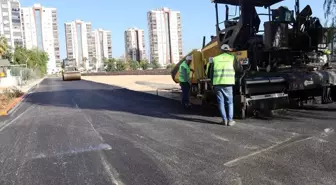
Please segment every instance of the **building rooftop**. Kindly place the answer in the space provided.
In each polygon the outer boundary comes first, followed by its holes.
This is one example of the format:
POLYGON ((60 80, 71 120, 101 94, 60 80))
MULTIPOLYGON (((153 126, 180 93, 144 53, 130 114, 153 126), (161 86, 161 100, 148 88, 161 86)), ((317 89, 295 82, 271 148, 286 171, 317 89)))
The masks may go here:
POLYGON ((65 24, 72 24, 73 22, 78 23, 92 24, 90 23, 92 22, 87 22, 80 19, 75 19, 77 20, 74 20, 70 22, 65 22, 65 24))
POLYGON ((131 27, 133 28, 128 28, 127 31, 138 30, 144 30, 136 27, 131 27))
POLYGON ((176 11, 171 9, 167 7, 160 7, 162 8, 158 8, 154 10, 149 11, 152 12, 159 11, 170 12, 178 12, 180 11, 176 11))

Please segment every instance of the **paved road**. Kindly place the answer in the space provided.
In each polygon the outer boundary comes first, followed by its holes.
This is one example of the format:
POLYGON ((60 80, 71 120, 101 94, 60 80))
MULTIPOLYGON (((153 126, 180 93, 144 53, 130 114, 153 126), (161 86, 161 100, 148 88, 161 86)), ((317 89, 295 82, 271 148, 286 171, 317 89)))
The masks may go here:
POLYGON ((97 184, 136 185, 155 184, 159 185, 172 184, 208 185, 213 184, 315 184, 336 184, 336 137, 334 132, 336 121, 336 106, 330 106, 324 110, 301 110, 292 111, 274 120, 247 120, 230 129, 216 124, 217 118, 208 113, 204 115, 197 109, 192 112, 186 112, 178 107, 180 103, 151 95, 134 92, 116 87, 86 81, 64 82, 56 78, 50 78, 43 81, 7 119, 2 122, 0 129, 0 185, 54 185, 65 184, 74 185, 97 184))

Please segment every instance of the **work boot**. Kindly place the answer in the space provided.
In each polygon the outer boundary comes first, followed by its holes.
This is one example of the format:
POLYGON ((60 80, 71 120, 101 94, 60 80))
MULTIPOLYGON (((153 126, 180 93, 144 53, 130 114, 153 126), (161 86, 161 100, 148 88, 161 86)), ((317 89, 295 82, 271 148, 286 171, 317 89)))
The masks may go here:
POLYGON ((228 121, 227 120, 223 120, 223 122, 222 120, 220 124, 226 126, 228 126, 228 121))
POLYGON ((233 126, 237 123, 233 120, 232 120, 228 121, 227 127, 228 126, 233 126))

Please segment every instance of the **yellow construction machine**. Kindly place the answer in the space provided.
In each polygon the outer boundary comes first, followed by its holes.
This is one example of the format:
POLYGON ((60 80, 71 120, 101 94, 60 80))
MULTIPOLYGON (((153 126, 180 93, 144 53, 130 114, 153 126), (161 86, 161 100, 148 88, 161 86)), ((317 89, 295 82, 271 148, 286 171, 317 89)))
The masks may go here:
MULTIPOLYGON (((235 116, 243 119, 252 114, 295 106, 301 106, 305 103, 314 102, 316 98, 320 98, 322 104, 336 102, 336 71, 333 62, 320 60, 328 44, 324 36, 327 29, 322 26, 318 18, 312 16, 312 10, 309 5, 300 11, 299 0, 295 0, 295 11, 282 6, 273 9, 274 5, 285 0, 210 0, 215 4, 216 18, 216 36, 212 37, 209 43, 205 45, 205 36, 203 40, 203 47, 199 50, 194 50, 188 54, 193 58, 191 66, 194 71, 191 75, 192 82, 191 95, 201 99, 203 104, 211 104, 216 105, 216 96, 210 79, 206 72, 206 66, 210 57, 214 57, 221 53, 220 47, 224 44, 229 45, 233 50, 232 54, 236 56, 243 69, 243 73, 236 73, 236 83, 234 87, 234 98, 235 116), (219 21, 219 5, 225 5, 226 14, 224 22, 219 21), (229 18, 229 5, 236 6, 239 13, 237 17, 229 18), (260 29, 261 20, 259 16, 267 16, 267 21, 263 24, 264 29, 260 29), (265 8, 269 13, 258 13, 256 9, 265 8)), ((171 72, 172 79, 179 84, 179 66, 185 59, 184 57, 171 72)))
POLYGON ((64 59, 62 65, 62 75, 63 81, 81 80, 81 74, 77 66, 76 68, 75 60, 64 59))

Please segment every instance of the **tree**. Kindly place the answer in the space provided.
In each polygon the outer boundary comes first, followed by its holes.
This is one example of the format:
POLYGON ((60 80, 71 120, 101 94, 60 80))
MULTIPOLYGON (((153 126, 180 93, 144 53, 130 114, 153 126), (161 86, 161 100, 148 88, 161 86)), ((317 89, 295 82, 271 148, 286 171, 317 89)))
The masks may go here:
POLYGON ((116 70, 118 71, 122 71, 126 70, 127 66, 127 64, 121 60, 117 60, 116 65, 116 70))
POLYGON ((116 71, 116 60, 114 59, 106 59, 105 58, 104 63, 106 67, 106 71, 110 72, 115 71, 116 71))
POLYGON ((327 22, 331 21, 331 27, 335 27, 336 23, 336 0, 324 0, 324 7, 325 13, 325 17, 327 20, 327 22))
POLYGON ((2 57, 7 51, 9 49, 8 42, 7 38, 3 36, 0 36, 0 57, 2 57))
POLYGON ((42 51, 37 48, 34 48, 30 50, 27 49, 22 47, 16 47, 13 57, 13 63, 16 64, 25 64, 27 67, 37 71, 42 75, 46 74, 47 67, 47 63, 49 59, 48 55, 46 52, 42 51))
POLYGON ((150 67, 150 63, 146 60, 141 60, 140 63, 140 67, 142 70, 146 70, 150 67))
POLYGON ((128 62, 129 68, 132 70, 138 70, 140 66, 139 63, 139 62, 131 60, 129 61, 128 62))
POLYGON ((167 64, 166 69, 171 70, 177 65, 173 63, 168 65, 167 64))
POLYGON ((102 60, 104 64, 105 64, 109 63, 110 59, 108 59, 104 57, 102 60))
POLYGON ((14 55, 10 49, 9 48, 6 52, 6 54, 5 52, 2 56, 3 59, 6 59, 10 61, 10 63, 11 63, 15 62, 13 60, 14 55))
POLYGON ((155 59, 154 59, 152 63, 152 65, 153 69, 157 69, 161 68, 161 66, 159 62, 155 59))

